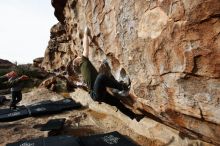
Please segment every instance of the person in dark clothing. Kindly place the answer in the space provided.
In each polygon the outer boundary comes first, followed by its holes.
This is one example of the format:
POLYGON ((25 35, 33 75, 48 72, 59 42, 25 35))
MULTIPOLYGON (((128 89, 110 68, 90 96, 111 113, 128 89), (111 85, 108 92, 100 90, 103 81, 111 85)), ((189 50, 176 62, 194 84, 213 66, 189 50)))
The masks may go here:
POLYGON ((113 96, 109 93, 107 92, 106 88, 113 88, 118 90, 119 91, 124 91, 129 92, 129 86, 131 85, 126 85, 125 83, 119 82, 115 79, 111 73, 111 70, 106 60, 102 62, 102 63, 99 69, 99 72, 97 71, 88 58, 89 54, 89 44, 88 35, 90 35, 89 29, 86 27, 84 34, 83 43, 83 48, 84 48, 82 57, 77 57, 77 58, 73 60, 73 66, 74 72, 82 74, 83 78, 86 83, 88 87, 91 98, 96 101, 100 102, 104 102, 110 105, 115 106, 123 113, 133 119, 137 117, 137 115, 132 112, 129 108, 125 107, 117 97, 113 96))
POLYGON ((18 77, 17 73, 13 71, 9 72, 9 73, 5 75, 0 77, 0 82, 6 82, 9 87, 11 87, 11 91, 12 99, 10 106, 11 109, 16 109, 17 102, 18 104, 22 99, 22 95, 21 91, 23 87, 23 81, 28 79, 29 78, 25 75, 20 76, 22 77, 18 77))

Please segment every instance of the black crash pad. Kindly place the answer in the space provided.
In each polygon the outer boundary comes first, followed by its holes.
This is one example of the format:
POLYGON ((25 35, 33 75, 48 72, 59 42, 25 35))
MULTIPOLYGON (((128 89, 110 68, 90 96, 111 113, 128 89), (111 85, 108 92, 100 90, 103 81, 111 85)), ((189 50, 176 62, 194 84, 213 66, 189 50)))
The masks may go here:
POLYGON ((80 103, 76 103, 76 102, 69 98, 65 98, 67 99, 63 99, 58 101, 50 101, 44 102, 40 104, 36 104, 28 106, 27 106, 30 111, 31 115, 34 116, 38 116, 47 114, 51 114, 60 112, 66 110, 77 109, 81 107, 81 104, 80 103))
POLYGON ((65 118, 61 119, 52 119, 47 122, 47 123, 42 126, 41 131, 47 131, 54 130, 58 130, 62 129, 65 123, 65 118))
POLYGON ((57 106, 52 103, 48 104, 46 104, 31 106, 27 106, 27 107, 30 111, 31 116, 39 116, 48 114, 52 114, 57 113, 62 111, 62 109, 58 106, 57 106))
POLYGON ((25 118, 29 116, 29 112, 27 108, 24 106, 20 106, 22 107, 18 107, 17 109, 1 109, 0 112, 0 122, 16 121, 14 120, 16 120, 25 118))
POLYGON ((80 137, 80 141, 82 145, 83 146, 138 146, 135 144, 127 138, 119 133, 115 131, 115 132, 108 133, 104 134, 94 135, 90 136, 80 137))
POLYGON ((138 146, 124 136, 119 133, 115 131, 116 132, 105 133, 107 134, 101 134, 89 136, 85 136, 77 138, 76 137, 68 136, 54 136, 46 138, 40 138, 29 140, 25 140, 13 143, 8 144, 5 146, 138 146))
POLYGON ((8 144, 5 146, 80 146, 78 140, 79 139, 71 136, 51 136, 53 137, 43 138, 39 138, 30 140, 26 140, 8 144))
POLYGON ((0 122, 8 122, 21 119, 30 116, 39 116, 49 114, 53 114, 61 112, 66 110, 77 109, 81 107, 81 103, 77 103, 71 99, 61 99, 63 100, 55 101, 48 101, 36 103, 32 105, 19 107, 15 110, 7 109, 0 109, 0 122))
POLYGON ((60 101, 55 101, 55 104, 59 105, 59 106, 62 110, 77 109, 81 107, 82 105, 80 103, 76 103, 75 101, 70 98, 65 98, 67 99, 58 100, 60 101))

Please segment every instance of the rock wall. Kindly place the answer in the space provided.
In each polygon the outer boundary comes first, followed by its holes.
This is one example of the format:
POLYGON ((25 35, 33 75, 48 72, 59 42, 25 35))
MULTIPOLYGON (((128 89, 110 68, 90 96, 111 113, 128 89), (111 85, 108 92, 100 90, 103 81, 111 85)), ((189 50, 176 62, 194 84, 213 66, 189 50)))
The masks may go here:
POLYGON ((109 59, 114 74, 117 79, 122 67, 126 70, 132 81, 132 92, 136 101, 132 108, 150 113, 162 120, 162 122, 187 134, 194 138, 198 138, 216 144, 220 144, 220 103, 220 0, 114 0, 52 0, 52 4, 55 9, 55 15, 60 22, 51 28, 51 38, 47 49, 42 66, 48 70, 62 68, 64 69, 70 61, 82 53, 82 42, 84 26, 88 25, 91 30, 92 38, 90 46, 92 51, 90 58, 97 68, 101 60, 105 58, 109 59))

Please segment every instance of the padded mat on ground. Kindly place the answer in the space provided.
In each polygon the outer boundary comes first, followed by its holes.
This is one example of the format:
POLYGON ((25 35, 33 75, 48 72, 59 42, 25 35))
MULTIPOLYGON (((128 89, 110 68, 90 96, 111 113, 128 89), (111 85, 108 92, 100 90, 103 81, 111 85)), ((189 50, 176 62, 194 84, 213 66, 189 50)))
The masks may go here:
POLYGON ((80 141, 82 146, 138 146, 135 144, 127 138, 119 133, 115 131, 115 132, 108 133, 104 134, 95 135, 83 137, 80 137, 80 141))
POLYGON ((80 103, 76 103, 75 101, 70 98, 68 98, 61 100, 53 102, 61 107, 61 108, 66 110, 71 109, 77 109, 81 107, 82 105, 80 103))
POLYGON ((41 138, 23 141, 7 144, 6 146, 138 146, 124 136, 119 133, 115 131, 116 132, 105 133, 107 134, 101 134, 89 136, 80 137, 78 138, 70 136, 54 136, 46 138, 41 138))
POLYGON ((70 136, 51 136, 53 137, 43 138, 39 138, 30 140, 22 141, 17 142, 8 144, 5 146, 80 146, 78 142, 78 138, 77 138, 70 136))
POLYGON ((65 99, 63 99, 58 101, 50 102, 49 101, 42 104, 37 104, 29 106, 27 106, 30 111, 30 112, 32 116, 38 116, 47 114, 51 114, 60 112, 65 110, 76 109, 80 108, 81 106, 81 104, 80 103, 76 103, 76 102, 69 98, 65 99))
POLYGON ((65 119, 64 118, 62 119, 52 119, 47 122, 47 123, 42 126, 41 131, 47 131, 54 130, 58 130, 62 129, 65 123, 65 119))
POLYGON ((7 109, 0 109, 0 122, 7 122, 16 120, 24 118, 30 116, 39 116, 49 114, 53 114, 61 112, 66 110, 77 109, 81 107, 81 103, 77 103, 71 99, 67 98, 68 99, 64 99, 57 101, 48 101, 48 100, 44 102, 42 101, 38 103, 33 104, 26 107, 24 106, 20 107, 15 110, 7 109))
POLYGON ((57 106, 52 103, 51 105, 51 103, 49 104, 37 105, 33 106, 29 106, 27 107, 30 111, 31 116, 39 116, 48 114, 52 114, 57 113, 62 111, 62 109, 58 106, 57 106))
POLYGON ((14 120, 16 120, 25 118, 29 116, 29 112, 27 108, 24 106, 20 106, 22 107, 18 107, 17 109, 0 109, 0 122, 16 121, 14 120))

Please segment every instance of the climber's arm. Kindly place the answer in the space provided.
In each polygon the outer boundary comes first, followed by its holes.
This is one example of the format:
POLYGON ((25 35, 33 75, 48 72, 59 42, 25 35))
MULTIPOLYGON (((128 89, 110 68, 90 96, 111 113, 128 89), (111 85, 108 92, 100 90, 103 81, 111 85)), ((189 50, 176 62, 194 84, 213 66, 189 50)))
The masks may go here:
POLYGON ((83 56, 87 58, 88 58, 89 54, 89 38, 88 37, 89 33, 89 29, 87 26, 84 31, 83 45, 83 56))

